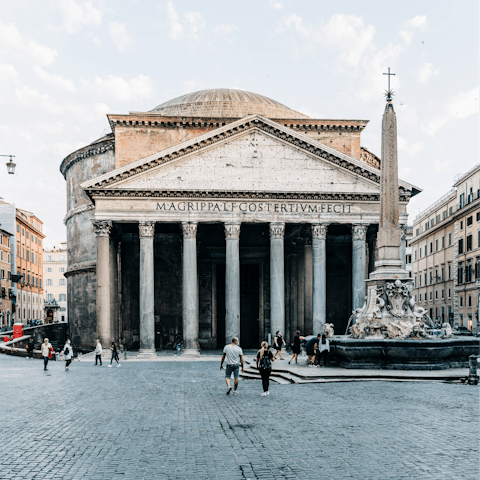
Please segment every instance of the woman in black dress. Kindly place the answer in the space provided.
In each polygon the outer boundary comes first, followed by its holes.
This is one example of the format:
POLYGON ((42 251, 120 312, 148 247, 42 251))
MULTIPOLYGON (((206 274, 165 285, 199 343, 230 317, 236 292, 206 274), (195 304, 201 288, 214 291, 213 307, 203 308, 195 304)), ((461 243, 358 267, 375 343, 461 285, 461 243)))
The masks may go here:
POLYGON ((301 340, 305 340, 303 339, 305 338, 300 336, 300 332, 301 331, 297 330, 293 341, 293 353, 291 358, 288 363, 290 364, 293 359, 295 359, 295 364, 298 364, 298 354, 300 354, 301 350, 301 340))
POLYGON ((262 380, 263 392, 260 396, 269 396, 269 379, 272 369, 271 365, 274 360, 274 357, 272 353, 269 349, 268 343, 265 340, 261 345, 261 349, 257 352, 256 365, 260 373, 262 380))

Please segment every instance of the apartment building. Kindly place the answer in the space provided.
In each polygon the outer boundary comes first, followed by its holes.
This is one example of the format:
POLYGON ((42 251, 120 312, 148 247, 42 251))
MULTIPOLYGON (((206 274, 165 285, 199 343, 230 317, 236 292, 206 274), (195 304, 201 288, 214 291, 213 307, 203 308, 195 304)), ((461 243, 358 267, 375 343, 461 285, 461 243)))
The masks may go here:
POLYGON ((67 280, 64 275, 67 268, 67 242, 62 242, 59 246, 55 246, 50 250, 44 250, 44 275, 45 285, 44 289, 45 293, 45 318, 47 323, 68 322, 67 301, 67 280))
POLYGON ((12 288, 11 265, 11 241, 12 233, 0 227, 0 330, 7 330, 12 324, 12 313, 15 307, 15 296, 12 288))
POLYGON ((43 223, 32 212, 16 208, 16 273, 22 276, 17 283, 16 314, 16 322, 26 323, 33 320, 43 320, 44 314, 43 287, 43 240, 46 236, 42 233, 43 223))
POLYGON ((413 237, 410 243, 412 251, 412 275, 414 279, 414 294, 416 302, 426 309, 431 318, 440 323, 448 322, 452 324, 465 326, 476 332, 478 328, 478 291, 480 284, 480 216, 479 212, 480 200, 480 164, 465 174, 457 176, 453 188, 416 217, 413 224, 413 237))

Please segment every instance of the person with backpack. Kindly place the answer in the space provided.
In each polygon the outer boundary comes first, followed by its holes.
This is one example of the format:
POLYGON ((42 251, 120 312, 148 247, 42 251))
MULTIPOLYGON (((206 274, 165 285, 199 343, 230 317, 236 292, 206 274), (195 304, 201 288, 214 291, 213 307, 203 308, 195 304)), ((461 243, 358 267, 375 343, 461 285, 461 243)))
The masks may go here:
POLYGON ((260 396, 269 396, 269 379, 271 374, 272 368, 272 363, 275 359, 274 360, 274 356, 270 350, 267 342, 263 341, 261 344, 261 349, 257 352, 256 365, 260 373, 262 380, 263 392, 260 396))
POLYGON ((64 353, 66 362, 65 369, 65 371, 69 371, 69 365, 71 364, 73 355, 73 349, 71 343, 72 342, 68 339, 65 344, 61 353, 64 353))
POLYGON ((108 367, 112 368, 112 363, 115 358, 116 364, 117 362, 117 367, 120 367, 119 358, 117 350, 117 347, 115 342, 112 342, 112 344, 110 348, 111 350, 111 358, 110 365, 108 365, 108 367))

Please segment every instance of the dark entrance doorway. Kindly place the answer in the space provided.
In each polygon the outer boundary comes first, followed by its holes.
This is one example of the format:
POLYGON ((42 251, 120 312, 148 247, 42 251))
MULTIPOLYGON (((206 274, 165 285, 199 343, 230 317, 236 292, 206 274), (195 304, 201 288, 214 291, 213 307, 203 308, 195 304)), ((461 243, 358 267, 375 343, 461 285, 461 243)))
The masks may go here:
MULTIPOLYGON (((240 305, 240 343, 242 348, 257 348, 259 340, 259 264, 241 264, 240 269, 240 281, 241 285, 240 292, 241 296, 240 305)), ((216 264, 217 300, 217 348, 223 348, 225 340, 225 263, 216 264)))

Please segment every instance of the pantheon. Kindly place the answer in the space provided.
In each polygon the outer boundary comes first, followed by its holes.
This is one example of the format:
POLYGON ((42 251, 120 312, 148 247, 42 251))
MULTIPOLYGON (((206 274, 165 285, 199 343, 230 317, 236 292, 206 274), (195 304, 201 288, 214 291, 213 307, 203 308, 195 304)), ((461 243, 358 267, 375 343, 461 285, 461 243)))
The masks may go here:
MULTIPOLYGON (((376 235, 379 221, 380 158, 361 146, 361 135, 369 121, 313 119, 265 96, 233 89, 211 89, 185 95, 163 103, 150 111, 107 115, 112 132, 65 157, 60 168, 67 185, 68 293, 70 332, 73 343, 81 350, 91 350, 99 337, 106 347, 113 340, 147 358, 155 354, 156 349, 172 348, 183 340, 185 355, 195 355, 200 350, 220 348, 234 336, 240 337, 240 346, 251 349, 279 329, 289 342, 297 328, 305 335, 319 333, 324 322, 334 323, 335 333, 344 334, 351 311, 364 305, 365 280, 374 268, 376 235)), ((407 224, 407 203, 421 189, 399 180, 400 223, 407 224)))

